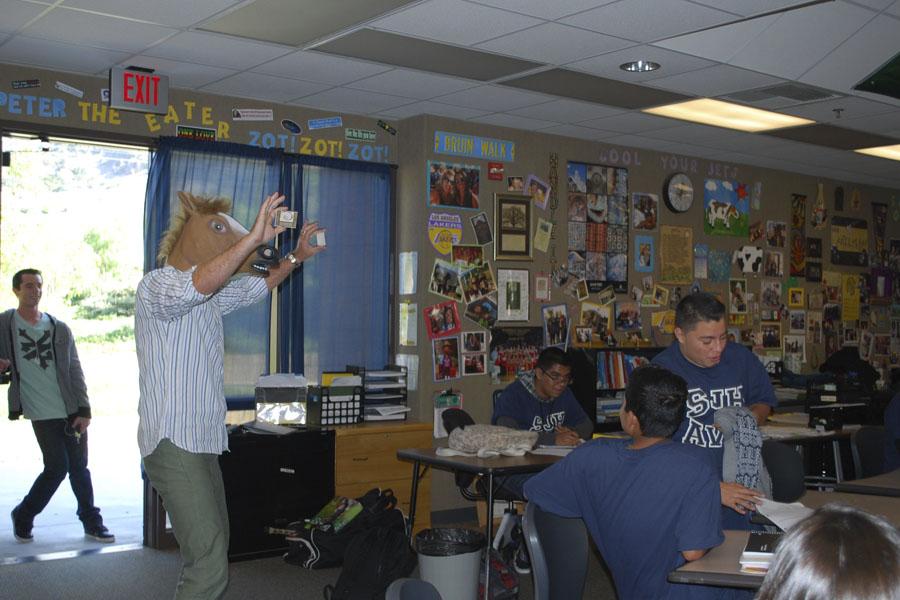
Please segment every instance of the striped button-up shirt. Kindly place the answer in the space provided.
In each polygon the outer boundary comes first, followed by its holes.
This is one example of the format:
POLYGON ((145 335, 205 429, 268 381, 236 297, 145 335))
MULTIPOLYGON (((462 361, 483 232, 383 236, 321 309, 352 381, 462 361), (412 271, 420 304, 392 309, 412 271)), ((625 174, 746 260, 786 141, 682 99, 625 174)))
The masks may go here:
POLYGON ((168 266, 147 273, 138 285, 136 296, 135 334, 138 360, 140 389, 138 441, 142 458, 150 455, 162 439, 168 439, 178 447, 190 452, 220 454, 227 449, 223 367, 224 345, 222 315, 258 301, 267 296, 268 289, 264 280, 256 277, 235 278, 213 295, 203 295, 193 286, 192 271, 182 271, 168 266))

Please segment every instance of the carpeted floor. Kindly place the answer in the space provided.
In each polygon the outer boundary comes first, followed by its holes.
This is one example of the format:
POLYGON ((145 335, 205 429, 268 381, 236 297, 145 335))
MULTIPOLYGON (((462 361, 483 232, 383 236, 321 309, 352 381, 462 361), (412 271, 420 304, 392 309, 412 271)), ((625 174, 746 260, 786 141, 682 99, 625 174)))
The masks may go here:
MULTIPOLYGON (((74 558, 0 566, 0 600, 164 600, 172 597, 180 566, 180 559, 176 551, 164 552, 142 548, 136 550, 81 556, 74 558)), ((311 571, 292 566, 275 557, 271 558, 232 563, 230 569, 230 584, 224 600, 316 600, 322 597, 322 588, 327 584, 334 584, 341 569, 311 571)), ((592 555, 584 597, 594 600, 615 600, 611 583, 597 556, 592 555)), ((530 577, 522 577, 519 599, 532 600, 530 577)))

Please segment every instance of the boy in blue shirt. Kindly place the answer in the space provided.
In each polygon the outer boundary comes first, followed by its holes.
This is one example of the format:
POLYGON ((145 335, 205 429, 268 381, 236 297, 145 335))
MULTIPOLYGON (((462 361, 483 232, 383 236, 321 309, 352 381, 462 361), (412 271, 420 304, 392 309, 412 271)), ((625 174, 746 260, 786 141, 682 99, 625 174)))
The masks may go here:
MULTIPOLYGON (((666 368, 684 378, 688 386, 687 413, 674 436, 676 441, 706 449, 713 454, 722 476, 723 435, 714 425, 715 411, 728 406, 746 406, 755 416, 761 426, 776 405, 774 391, 764 368, 756 356, 743 346, 727 341, 724 305, 712 294, 698 291, 683 298, 676 307, 675 328, 676 341, 653 359, 652 363, 666 368)), ((720 489, 724 528, 729 529, 749 529, 749 511, 755 509, 755 500, 761 493, 736 483, 720 482, 720 489)))
POLYGON ((622 428, 632 439, 597 439, 574 450, 563 460, 531 478, 525 485, 525 496, 544 510, 561 516, 582 518, 611 572, 620 599, 641 598, 667 599, 728 597, 732 590, 667 582, 668 573, 689 561, 696 560, 724 540, 720 521, 718 476, 707 454, 692 445, 675 443, 671 437, 684 417, 687 393, 685 380, 661 367, 649 365, 635 370, 631 375, 621 416, 622 428))

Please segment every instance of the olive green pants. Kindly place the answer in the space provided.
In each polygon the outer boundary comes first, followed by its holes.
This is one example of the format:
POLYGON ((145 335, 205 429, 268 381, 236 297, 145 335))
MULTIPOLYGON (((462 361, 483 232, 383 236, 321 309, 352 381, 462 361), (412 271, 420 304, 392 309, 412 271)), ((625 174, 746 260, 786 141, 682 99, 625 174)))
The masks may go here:
POLYGON ((180 548, 183 565, 180 579, 175 592, 175 600, 216 600, 222 596, 228 584, 228 569, 229 523, 223 482, 217 455, 193 453, 183 450, 164 438, 151 454, 144 458, 144 466, 151 483, 161 497, 180 548))

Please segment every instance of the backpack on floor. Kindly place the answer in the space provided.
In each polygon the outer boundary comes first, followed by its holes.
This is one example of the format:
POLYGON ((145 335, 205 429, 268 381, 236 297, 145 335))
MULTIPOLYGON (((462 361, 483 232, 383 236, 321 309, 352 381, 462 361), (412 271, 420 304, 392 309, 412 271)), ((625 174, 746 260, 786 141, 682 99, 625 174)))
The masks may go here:
POLYGON ((384 600, 386 588, 395 580, 408 576, 416 566, 417 556, 411 549, 403 527, 389 526, 378 526, 364 531, 356 535, 346 550, 343 568, 335 586, 327 585, 323 590, 324 600, 384 600))
MULTIPOLYGON (((403 515, 396 507, 397 500, 391 489, 374 488, 357 500, 356 514, 339 528, 334 526, 337 521, 323 518, 318 515, 295 527, 293 532, 285 536, 289 550, 282 556, 287 563, 310 569, 332 568, 342 564, 346 550, 353 539, 361 532, 373 527, 385 525, 403 529, 405 525, 403 515)), ((328 504, 322 511, 327 512, 328 504)))

